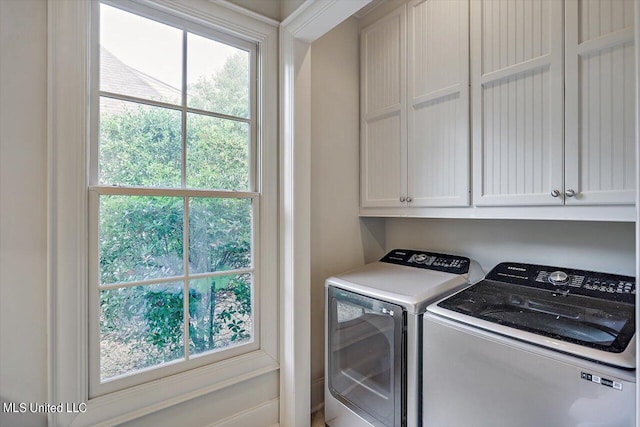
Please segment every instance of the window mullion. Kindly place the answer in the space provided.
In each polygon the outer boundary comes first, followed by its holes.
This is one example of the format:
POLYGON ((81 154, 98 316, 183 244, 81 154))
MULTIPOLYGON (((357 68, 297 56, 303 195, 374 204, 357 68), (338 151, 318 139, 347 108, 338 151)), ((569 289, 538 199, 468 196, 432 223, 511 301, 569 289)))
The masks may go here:
POLYGON ((167 283, 179 282, 184 280, 184 274, 179 276, 171 276, 151 279, 143 280, 137 280, 129 282, 122 282, 114 283, 100 284, 98 287, 100 291, 115 289, 120 289, 124 288, 140 286, 153 285, 167 283))
POLYGON ((260 193, 256 192, 221 190, 187 189, 180 188, 158 187, 144 187, 111 185, 98 185, 89 187, 89 191, 98 193, 100 195, 146 196, 157 196, 180 197, 188 196, 193 197, 218 198, 232 198, 236 199, 253 198, 259 197, 260 193))
MULTIPOLYGON (((185 276, 183 284, 183 323, 184 330, 183 334, 184 340, 184 354, 185 360, 190 360, 189 347, 189 275, 189 243, 190 239, 189 234, 189 198, 186 194, 183 198, 184 207, 183 210, 183 240, 184 272, 185 276)), ((181 184, 182 188, 186 188, 187 184, 186 178, 187 152, 187 55, 187 32, 183 30, 182 72, 182 127, 181 140, 182 146, 181 179, 181 184)))
POLYGON ((231 115, 218 112, 205 110, 187 106, 183 109, 184 104, 182 100, 180 105, 149 99, 128 95, 105 91, 99 91, 98 96, 102 98, 106 98, 134 103, 180 111, 184 109, 189 113, 193 113, 205 116, 245 123, 252 123, 252 119, 245 117, 231 115))
POLYGON ((187 112, 186 108, 187 104, 187 32, 183 31, 182 80, 182 131, 181 140, 182 146, 181 179, 181 184, 182 188, 186 188, 186 174, 187 152, 187 112))
POLYGON ((189 308, 189 286, 190 282, 189 259, 189 244, 190 240, 189 231, 189 197, 185 196, 183 199, 184 203, 183 228, 183 243, 184 265, 184 271, 185 273, 183 289, 184 331, 183 335, 184 337, 184 348, 185 360, 189 360, 189 321, 190 317, 189 308))

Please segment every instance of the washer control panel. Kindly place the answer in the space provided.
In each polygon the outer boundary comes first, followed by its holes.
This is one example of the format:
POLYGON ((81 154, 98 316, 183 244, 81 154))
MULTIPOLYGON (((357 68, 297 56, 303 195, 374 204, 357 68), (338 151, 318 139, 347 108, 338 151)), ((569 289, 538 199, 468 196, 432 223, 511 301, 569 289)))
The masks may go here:
POLYGON ((468 273, 470 266, 470 258, 453 255, 405 249, 394 249, 385 255, 380 261, 395 264, 408 266, 456 274, 464 274, 468 273))
POLYGON ((486 279, 538 288, 561 293, 568 293, 634 304, 635 301, 636 287, 635 277, 565 268, 517 263, 500 263, 486 277, 486 279))

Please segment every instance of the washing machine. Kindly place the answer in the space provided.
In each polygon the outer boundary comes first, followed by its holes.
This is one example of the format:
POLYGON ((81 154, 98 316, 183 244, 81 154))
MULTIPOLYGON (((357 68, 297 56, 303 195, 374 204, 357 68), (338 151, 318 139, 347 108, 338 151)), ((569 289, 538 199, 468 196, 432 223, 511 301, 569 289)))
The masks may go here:
POLYGON ((423 319, 426 339, 433 351, 423 352, 423 423, 430 427, 531 427, 548 426, 635 427, 636 368, 635 363, 635 277, 549 266, 518 263, 501 263, 489 272, 485 279, 430 306, 423 319))
POLYGON ((423 351, 428 351, 430 345, 423 342, 423 325, 422 318, 427 306, 438 299, 451 294, 484 276, 479 264, 466 257, 406 249, 396 249, 388 253, 379 261, 326 280, 325 377, 325 423, 331 427, 415 427, 421 424, 421 360, 423 351))

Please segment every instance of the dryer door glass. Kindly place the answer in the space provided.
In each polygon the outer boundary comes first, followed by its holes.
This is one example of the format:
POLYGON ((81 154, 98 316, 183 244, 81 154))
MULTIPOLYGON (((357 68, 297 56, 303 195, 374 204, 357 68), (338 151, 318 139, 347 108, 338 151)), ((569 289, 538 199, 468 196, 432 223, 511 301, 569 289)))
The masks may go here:
POLYGON ((403 313, 401 307, 340 289, 329 287, 328 292, 328 347, 329 389, 334 396, 363 418, 375 425, 382 425, 392 427, 401 425, 403 416, 401 392, 402 388, 403 332, 403 313))

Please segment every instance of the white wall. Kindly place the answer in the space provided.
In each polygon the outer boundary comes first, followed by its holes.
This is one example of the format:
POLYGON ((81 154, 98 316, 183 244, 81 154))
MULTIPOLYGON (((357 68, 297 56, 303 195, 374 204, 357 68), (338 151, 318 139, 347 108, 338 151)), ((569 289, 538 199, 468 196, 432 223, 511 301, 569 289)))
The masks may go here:
POLYGON ((275 371, 265 375, 251 379, 163 410, 155 412, 121 425, 121 427, 201 426, 230 427, 269 426, 277 424, 278 416, 279 372, 275 371))
MULTIPOLYGON (((45 1, 26 0, 22 1, 0 1, 0 401, 23 402, 45 402, 47 397, 46 344, 46 172, 47 149, 46 144, 47 6, 45 1)), ((36 415, 11 415, 3 413, 0 408, 0 425, 25 426, 45 425, 47 417, 36 415)))
POLYGON ((281 19, 281 0, 228 0, 229 2, 237 5, 275 20, 280 21, 281 19))
POLYGON ((344 22, 311 45, 311 267, 311 349, 312 409, 316 409, 323 400, 324 350, 324 282, 327 277, 358 266, 381 256, 383 249, 383 220, 370 220, 360 221, 358 217, 359 185, 359 102, 358 21, 352 18, 344 22))
POLYGON ((280 0, 280 16, 282 21, 292 13, 300 6, 304 3, 305 0, 280 0))
POLYGON ((298 8, 306 0, 228 0, 229 2, 278 21, 282 21, 298 8))
POLYGON ((500 261, 517 261, 616 273, 635 276, 635 223, 578 222, 558 221, 500 220, 400 219, 387 219, 386 224, 386 249, 401 248, 423 249, 465 255, 478 261, 487 272, 500 261))

